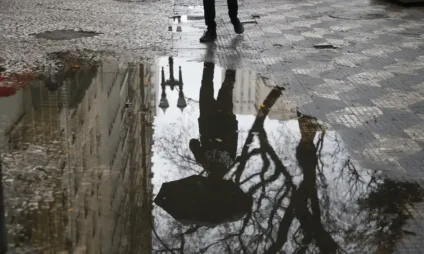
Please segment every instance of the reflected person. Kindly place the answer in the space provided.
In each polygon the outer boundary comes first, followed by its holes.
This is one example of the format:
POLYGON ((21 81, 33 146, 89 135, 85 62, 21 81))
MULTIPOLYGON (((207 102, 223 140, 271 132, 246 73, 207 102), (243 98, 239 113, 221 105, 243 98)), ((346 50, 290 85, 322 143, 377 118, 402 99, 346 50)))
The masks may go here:
POLYGON ((200 140, 191 138, 189 146, 196 160, 207 172, 210 178, 222 178, 227 174, 234 163, 237 151, 238 129, 238 122, 233 111, 233 93, 236 71, 234 70, 226 70, 224 81, 219 91, 217 99, 214 98, 214 86, 213 82, 215 65, 212 63, 205 63, 204 65, 199 103, 200 111, 200 116, 198 119, 200 136, 200 140))
POLYGON ((315 119, 311 117, 302 115, 298 119, 299 127, 301 135, 301 139, 297 147, 296 152, 296 157, 299 165, 303 171, 311 171, 315 172, 318 162, 317 152, 317 148, 314 142, 315 137, 320 127, 315 119))
POLYGON ((318 144, 323 142, 323 136, 320 137, 316 146, 314 142, 317 132, 323 129, 322 128, 315 117, 300 115, 298 121, 301 134, 301 139, 296 150, 296 157, 303 174, 303 180, 300 184, 297 190, 295 211, 296 217, 299 221, 300 227, 304 233, 304 240, 309 243, 313 240, 322 253, 334 254, 338 253, 339 247, 331 234, 324 227, 321 215, 328 207, 321 206, 318 191, 317 181, 319 181, 318 177, 318 160, 319 153, 318 144))

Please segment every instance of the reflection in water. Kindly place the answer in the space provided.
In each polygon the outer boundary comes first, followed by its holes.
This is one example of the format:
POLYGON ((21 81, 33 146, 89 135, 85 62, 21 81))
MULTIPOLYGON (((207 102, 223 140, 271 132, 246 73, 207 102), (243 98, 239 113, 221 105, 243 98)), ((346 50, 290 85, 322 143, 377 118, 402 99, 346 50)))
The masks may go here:
MULTIPOLYGON (((298 113, 297 117, 274 119, 268 117, 273 106, 284 104, 284 91, 268 88, 268 94, 261 92, 262 105, 255 105, 258 109, 256 117, 242 115, 247 110, 239 110, 235 118, 233 106, 234 100, 240 94, 234 94, 234 85, 244 78, 237 75, 240 71, 222 70, 223 83, 216 96, 214 91, 213 74, 217 73, 215 65, 206 63, 199 70, 203 69, 199 100, 199 105, 194 104, 187 106, 188 113, 178 116, 158 115, 155 120, 156 126, 154 152, 155 185, 186 177, 193 174, 202 175, 205 171, 210 175, 216 174, 237 183, 245 192, 254 197, 253 209, 238 221, 225 223, 212 228, 196 225, 182 225, 158 207, 154 207, 155 227, 154 249, 156 253, 329 253, 393 253, 396 243, 402 236, 402 228, 411 215, 405 208, 410 202, 423 202, 423 191, 419 185, 385 180, 380 173, 358 167, 350 158, 343 143, 337 133, 325 129, 317 119, 298 113), (200 140, 190 138, 196 135, 196 116, 200 114, 198 121, 200 140), (232 103, 227 97, 233 98, 232 103), (184 145, 189 140, 189 146, 184 145), (172 132, 168 131, 172 125, 172 132)), ((242 109, 244 105, 237 105, 234 109, 242 109)))
POLYGON ((393 253, 400 238, 404 237, 404 226, 414 216, 407 209, 414 202, 423 202, 424 193, 420 185, 384 179, 380 173, 359 167, 350 157, 339 135, 323 127, 320 121, 312 117, 294 113, 292 104, 287 101, 284 89, 276 89, 248 70, 224 70, 212 64, 197 63, 167 58, 160 60, 154 80, 150 67, 143 65, 128 65, 119 67, 115 62, 96 62, 67 56, 62 58, 63 66, 58 72, 24 80, 31 82, 0 100, 0 142, 6 223, 10 253, 309 253, 393 253), (202 179, 213 179, 214 183, 206 192, 215 189, 208 211, 223 216, 214 221, 212 228, 191 222, 184 226, 160 207, 152 205, 152 194, 158 194, 163 183, 184 179, 193 175, 202 179), (224 182, 236 193, 253 197, 253 202, 247 209, 241 208, 228 218, 222 203, 236 204, 223 186, 224 182), (157 109, 167 104, 166 112, 157 109), (173 65, 181 66, 175 73, 173 65))
POLYGON ((151 119, 152 115, 151 104, 151 74, 149 66, 139 65, 129 65, 122 67, 113 62, 98 63, 76 58, 67 57, 63 60, 63 67, 52 75, 43 75, 20 90, 13 96, 0 99, 1 131, 0 147, 2 152, 6 211, 10 253, 151 253, 151 192, 150 175, 151 119))
POLYGON ((219 179, 208 177, 203 177, 198 175, 194 175, 189 177, 169 182, 162 184, 160 191, 156 197, 154 202, 182 224, 187 225, 192 225, 214 227, 225 222, 236 221, 243 217, 250 209, 253 201, 251 197, 247 195, 235 184, 230 180, 219 179))
POLYGON ((166 80, 165 78, 165 74, 164 67, 162 67, 161 74, 161 97, 159 105, 160 108, 165 112, 168 107, 169 107, 169 103, 166 96, 166 87, 169 86, 173 92, 176 86, 179 90, 178 95, 178 100, 177 107, 181 109, 182 112, 187 105, 184 94, 183 89, 183 85, 182 70, 180 65, 179 70, 179 79, 177 80, 175 79, 174 74, 174 62, 172 57, 169 57, 169 71, 170 79, 166 80))
MULTIPOLYGON (((237 146, 237 121, 233 109, 233 92, 235 81, 235 70, 226 70, 224 81, 215 100, 213 82, 215 64, 205 62, 200 90, 199 102, 200 116, 198 120, 199 126, 200 140, 191 138, 189 146, 196 160, 205 170, 208 176, 204 177, 197 175, 175 181, 163 183, 160 191, 154 202, 161 207, 177 220, 186 225, 192 224, 213 227, 226 222, 238 220, 249 211, 252 204, 252 197, 246 194, 231 181, 222 179, 234 163, 237 146)), ((180 81, 181 79, 181 68, 180 70, 180 81)))
POLYGON ((5 220, 5 213, 4 200, 4 196, 2 170, 2 163, 0 158, 0 253, 6 253, 7 249, 7 240, 5 220))
POLYGON ((200 91, 199 102, 200 116, 198 120, 200 136, 200 140, 191 138, 189 146, 196 160, 208 173, 210 177, 217 178, 222 178, 229 170, 233 165, 236 155, 238 133, 237 135, 238 125, 235 114, 233 112, 233 92, 235 80, 235 70, 226 70, 224 81, 220 89, 216 101, 214 98, 214 89, 213 85, 214 71, 214 64, 210 63, 205 63, 204 65, 202 81, 200 91))

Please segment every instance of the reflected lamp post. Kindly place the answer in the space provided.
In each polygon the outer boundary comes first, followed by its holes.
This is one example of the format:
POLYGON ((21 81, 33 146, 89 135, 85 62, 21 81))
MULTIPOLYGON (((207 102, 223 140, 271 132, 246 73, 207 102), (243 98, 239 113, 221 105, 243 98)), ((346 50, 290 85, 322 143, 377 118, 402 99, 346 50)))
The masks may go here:
POLYGON ((170 78, 166 81, 165 76, 164 67, 162 67, 161 74, 161 89, 162 89, 160 102, 159 106, 165 113, 165 110, 169 107, 169 103, 166 97, 166 88, 168 85, 171 89, 172 92, 177 85, 179 89, 179 95, 177 103, 177 106, 182 112, 187 105, 184 94, 183 89, 183 85, 182 70, 180 65, 179 68, 179 76, 178 80, 175 79, 174 74, 174 65, 173 58, 169 56, 169 68, 170 78))
POLYGON ((165 112, 168 107, 169 107, 169 103, 166 96, 165 87, 165 78, 164 69, 162 66, 161 79, 162 79, 161 86, 162 90, 161 93, 161 97, 160 101, 159 106, 165 112))

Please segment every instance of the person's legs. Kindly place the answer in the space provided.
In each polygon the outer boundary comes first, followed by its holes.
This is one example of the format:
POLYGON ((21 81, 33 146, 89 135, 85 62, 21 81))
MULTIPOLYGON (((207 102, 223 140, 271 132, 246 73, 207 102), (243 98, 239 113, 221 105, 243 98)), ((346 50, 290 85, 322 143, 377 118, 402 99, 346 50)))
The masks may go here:
POLYGON ((238 123, 236 117, 234 113, 233 96, 233 92, 236 79, 236 70, 226 70, 225 74, 225 78, 221 87, 218 94, 217 102, 220 115, 220 124, 217 128, 217 132, 219 137, 222 141, 221 145, 221 149, 227 151, 231 159, 231 165, 234 161, 237 153, 238 131, 238 123))
POLYGON ((204 12, 205 23, 207 27, 207 29, 212 31, 216 31, 215 12, 215 0, 203 0, 203 4, 204 12))
POLYGON ((214 86, 213 82, 214 76, 214 63, 205 62, 203 72, 200 91, 199 102, 200 115, 198 119, 199 128, 200 140, 201 145, 204 150, 208 149, 210 141, 214 136, 216 121, 217 103, 214 97, 214 86))
POLYGON ((212 113, 215 109, 216 112, 216 101, 214 97, 214 88, 213 84, 214 72, 214 67, 215 67, 213 63, 204 63, 204 66, 202 78, 200 91, 199 102, 200 114, 200 118, 208 118, 212 113))
POLYGON ((207 31, 204 34, 200 39, 201 42, 207 42, 214 41, 216 38, 216 32, 215 11, 215 0, 203 0, 204 13, 205 23, 207 27, 207 31))
MULTIPOLYGON (((238 18, 238 4, 237 0, 227 0, 228 9, 228 13, 231 21, 237 34, 241 34, 244 32, 244 28, 239 19, 238 18)), ((208 0, 204 0, 206 1, 208 0)))
POLYGON ((228 10, 228 12, 230 19, 233 24, 237 21, 238 21, 238 1, 236 0, 227 0, 228 10))
POLYGON ((218 93, 217 102, 220 111, 226 114, 232 115, 233 113, 233 91, 236 78, 235 76, 237 71, 233 70, 226 70, 224 81, 218 93))

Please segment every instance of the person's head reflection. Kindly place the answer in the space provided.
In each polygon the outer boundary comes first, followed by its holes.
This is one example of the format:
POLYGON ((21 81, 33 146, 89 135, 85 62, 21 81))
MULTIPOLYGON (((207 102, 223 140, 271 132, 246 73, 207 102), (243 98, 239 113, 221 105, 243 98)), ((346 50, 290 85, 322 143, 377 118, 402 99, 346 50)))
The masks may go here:
POLYGON ((238 123, 233 112, 233 91, 236 78, 236 70, 226 70, 224 80, 219 91, 217 99, 214 98, 214 86, 213 82, 215 65, 212 63, 205 63, 204 65, 200 95, 199 105, 200 109, 200 116, 198 120, 199 125, 200 139, 190 139, 190 148, 197 162, 201 164, 204 169, 208 172, 209 177, 218 178, 222 178, 230 169, 234 162, 236 156, 238 133, 237 135, 238 123))
POLYGON ((303 172, 308 171, 313 171, 316 169, 318 161, 317 151, 317 147, 314 143, 314 140, 317 133, 321 128, 321 127, 315 118, 307 116, 302 115, 298 120, 300 130, 301 134, 301 139, 298 146, 296 150, 296 156, 298 163, 301 168, 303 172))

